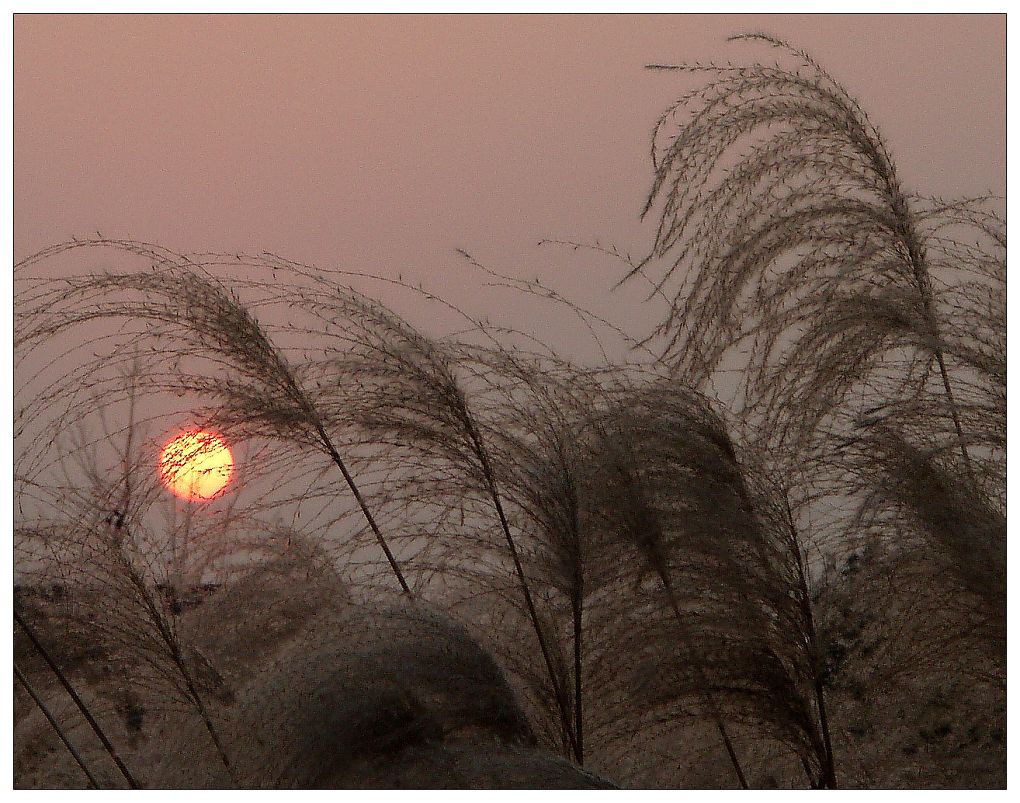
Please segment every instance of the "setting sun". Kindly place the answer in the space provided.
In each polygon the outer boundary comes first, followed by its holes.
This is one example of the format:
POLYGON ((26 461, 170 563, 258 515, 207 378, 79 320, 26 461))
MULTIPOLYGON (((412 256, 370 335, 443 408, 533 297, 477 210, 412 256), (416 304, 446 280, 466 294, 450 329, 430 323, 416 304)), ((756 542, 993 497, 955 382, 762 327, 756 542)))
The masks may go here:
POLYGON ((227 444, 217 435, 204 431, 191 431, 178 436, 169 441, 162 450, 159 465, 161 479, 164 485, 177 496, 190 501, 207 501, 218 495, 229 484, 233 471, 233 457, 227 444))

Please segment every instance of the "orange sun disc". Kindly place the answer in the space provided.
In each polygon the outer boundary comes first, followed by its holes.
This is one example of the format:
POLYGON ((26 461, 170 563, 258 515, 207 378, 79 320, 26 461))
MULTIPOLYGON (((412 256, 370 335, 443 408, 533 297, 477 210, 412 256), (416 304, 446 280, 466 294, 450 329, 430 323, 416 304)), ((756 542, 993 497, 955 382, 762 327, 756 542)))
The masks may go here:
POLYGON ((225 441, 213 433, 199 430, 184 433, 170 440, 163 448, 159 463, 160 476, 164 485, 178 497, 191 501, 207 501, 219 495, 230 481, 234 466, 232 454, 225 441))

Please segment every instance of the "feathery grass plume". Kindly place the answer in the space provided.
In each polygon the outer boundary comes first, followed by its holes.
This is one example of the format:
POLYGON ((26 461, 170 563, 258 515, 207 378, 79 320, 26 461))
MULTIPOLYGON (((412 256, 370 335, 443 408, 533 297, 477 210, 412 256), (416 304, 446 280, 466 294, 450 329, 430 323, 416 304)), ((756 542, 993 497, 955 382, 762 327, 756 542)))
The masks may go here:
POLYGON ((654 272, 655 290, 664 290, 678 279, 672 310, 657 330, 665 358, 698 384, 706 380, 735 345, 749 340, 750 350, 746 397, 764 413, 778 442, 790 440, 795 454, 829 412, 889 354, 907 350, 913 362, 933 360, 964 464, 969 463, 968 439, 956 394, 956 366, 949 363, 945 310, 934 282, 934 270, 997 266, 1005 249, 995 216, 979 209, 981 199, 931 206, 907 194, 901 187, 891 155, 878 132, 856 100, 810 56, 769 35, 755 34, 732 38, 764 42, 800 62, 793 68, 760 63, 739 67, 695 64, 664 68, 712 74, 711 82, 686 94, 659 119, 653 139, 654 182, 644 213, 658 209, 659 223, 653 250, 627 277, 654 272), (939 216, 984 233, 991 246, 944 239, 925 230, 939 216))
POLYGON ((816 582, 817 606, 824 634, 823 665, 826 694, 832 702, 832 725, 844 787, 905 788, 1003 787, 1006 782, 1006 700, 1002 655, 990 650, 987 639, 974 632, 987 626, 972 595, 960 584, 912 523, 905 519, 901 529, 890 518, 866 532, 857 550, 831 566, 827 582, 816 582))
MULTIPOLYGON (((410 441, 421 444, 436 434, 433 446, 452 451, 457 467, 469 465, 503 521, 501 525, 515 563, 514 546, 483 445, 459 388, 423 338, 411 334, 403 322, 356 292, 321 281, 310 288, 274 288, 270 301, 283 301, 315 319, 323 327, 317 332, 328 345, 319 347, 320 359, 306 361, 294 370, 239 299, 201 272, 218 267, 223 257, 208 255, 196 259, 167 257, 152 273, 109 274, 68 281, 67 285, 31 284, 21 297, 20 345, 27 349, 77 325, 107 316, 121 316, 148 324, 147 335, 157 338, 171 331, 170 364, 163 372, 149 370, 150 392, 177 390, 218 400, 214 420, 238 433, 292 437, 308 445, 318 443, 330 452, 324 426, 360 426, 362 445, 387 448, 410 441), (435 433, 415 428, 416 396, 422 391, 437 393, 428 401, 426 416, 446 414, 435 433), (391 401, 398 417, 407 414, 395 437, 379 439, 379 416, 391 401), (359 419, 355 400, 365 408, 361 391, 370 386, 373 393, 396 390, 396 394, 368 404, 375 418, 359 419), (180 371, 179 360, 205 356, 218 371, 180 371), (413 362, 421 356, 427 367, 415 373, 413 362), (128 299, 109 300, 113 290, 123 291, 128 299), (411 395, 400 397, 401 382, 411 395), (129 294, 141 293, 141 301, 134 301, 129 294)), ((302 275, 302 266, 269 255, 255 259, 237 259, 241 266, 285 271, 289 280, 302 275)), ((155 261, 159 252, 138 244, 113 244, 133 253, 138 250, 155 261)), ((542 652, 547 652, 536 612, 533 617, 542 652)), ((528 607, 532 607, 526 580, 517 568, 528 607)), ((259 286, 258 281, 235 282, 235 286, 246 290, 259 286)), ((555 697, 562 703, 563 694, 554 678, 555 697)), ((389 559, 404 587, 403 579, 384 543, 389 559)), ((57 391, 52 404, 66 400, 57 391)), ((51 255, 47 253, 21 267, 51 255)))
POLYGON ((864 497, 858 514, 861 526, 871 533, 898 532, 904 548, 909 550, 909 532, 918 534, 928 549, 927 562, 934 562, 933 573, 943 578, 952 577, 965 590, 970 609, 967 619, 971 634, 987 641, 997 655, 1004 659, 1006 637, 1006 522, 1004 500, 989 494, 981 484, 969 481, 953 451, 916 427, 909 437, 891 412, 888 421, 867 425, 849 445, 857 461, 858 484, 864 497))
MULTIPOLYGON (((420 506, 439 507, 442 513, 430 526, 433 540, 447 544, 436 551, 448 597, 453 583, 470 599, 474 619, 489 619, 486 640, 523 683, 540 714, 540 724, 553 723, 549 735, 580 763, 584 762, 584 610, 589 599, 601 593, 607 559, 593 552, 578 528, 574 472, 576 425, 594 398, 595 377, 548 353, 538 355, 499 347, 433 342, 373 305, 388 321, 368 320, 372 333, 386 328, 386 336, 366 335, 364 349, 349 351, 337 373, 365 379, 375 376, 384 387, 346 382, 345 386, 353 395, 342 405, 364 430, 380 439, 407 444, 414 454, 403 468, 407 478, 405 498, 420 506), (496 510, 506 547, 501 547, 484 525, 465 523, 464 512, 477 521, 490 517, 479 503, 487 500, 496 510), (520 648, 524 621, 537 637, 545 672, 535 673, 531 652, 520 648), (507 588, 503 575, 508 551, 517 588, 507 588), (351 364, 349 354, 363 352, 364 360, 351 364), (451 521, 449 513, 459 508, 461 521, 451 521), (568 634, 565 657, 559 633, 568 634)), ((346 311, 345 320, 360 320, 358 313, 346 311)))
POLYGON ((791 513, 774 485, 739 461, 725 426, 704 397, 671 381, 621 391, 591 423, 594 439, 586 489, 591 524, 631 546, 631 566, 642 567, 635 590, 638 596, 620 645, 633 664, 632 680, 640 709, 650 720, 701 716, 714 723, 742 786, 747 782, 731 731, 735 727, 786 745, 799 760, 813 785, 834 786, 836 781, 822 691, 818 683, 817 636, 812 619, 803 552, 791 513))
MULTIPOLYGON (((501 787, 539 784, 585 786, 606 784, 537 749, 533 732, 501 669, 460 623, 422 603, 395 604, 376 594, 362 600, 328 600, 300 625, 299 631, 268 656, 244 691, 225 728, 233 752, 237 757, 243 788, 370 788, 378 786, 501 787)), ((202 766, 201 756, 196 761, 166 768, 161 785, 215 787, 223 782, 215 767, 202 766)), ((288 594, 285 586, 273 586, 268 596, 255 601, 255 610, 270 608, 288 594)), ((214 631, 232 617, 219 617, 214 631)))
MULTIPOLYGON (((654 354, 615 324, 568 299, 545 282, 500 274, 461 250, 462 256, 486 278, 486 286, 508 288, 521 295, 552 304, 585 326, 602 358, 600 367, 585 370, 561 357, 549 344, 513 330, 501 329, 491 348, 460 352, 474 378, 485 382, 486 401, 480 421, 512 524, 517 529, 526 574, 535 580, 535 595, 542 597, 541 614, 554 640, 555 663, 565 682, 572 676, 572 694, 567 696, 576 760, 585 763, 586 730, 590 731, 597 756, 619 728, 619 712, 608 702, 618 691, 619 666, 612 659, 613 645, 606 640, 619 610, 616 603, 621 577, 618 548, 581 527, 578 471, 586 456, 585 416, 603 392, 605 383, 642 375, 649 367, 640 363, 615 364, 609 356, 611 348, 623 346, 624 353, 638 351, 654 360, 654 354), (525 348, 507 348, 511 340, 525 343, 525 348), (527 351, 534 344, 539 353, 527 351)), ((528 672, 528 660, 513 646, 515 636, 509 635, 498 655, 535 691, 534 697, 542 701, 541 679, 528 672)), ((491 544, 485 538, 472 541, 465 553, 480 565, 492 567, 491 544)), ((471 583, 500 597, 498 574, 485 570, 471 573, 471 583)), ((498 630, 513 633, 513 599, 503 594, 498 630)), ((627 256, 597 245, 593 248, 621 260, 627 256)), ((554 709, 545 698, 540 720, 554 709)), ((556 243, 577 249, 584 247, 571 243, 556 243)))
MULTIPOLYGON (((858 512, 849 528, 861 530, 865 538, 891 542, 882 557, 894 566, 908 559, 917 561, 910 574, 925 570, 942 585, 957 587, 936 618, 943 619, 950 611, 968 640, 981 639, 1001 663, 1005 640, 1005 615, 1006 397, 1004 251, 986 258, 947 261, 941 268, 955 275, 940 288, 939 295, 945 310, 943 332, 944 353, 954 368, 956 419, 945 414, 945 397, 931 359, 896 377, 880 382, 866 407, 840 430, 853 434, 830 439, 834 447, 818 446, 815 457, 816 475, 832 475, 837 486, 857 500, 858 512), (962 421, 966 434, 967 455, 960 453, 956 421, 962 421)), ((956 251, 976 252, 974 246, 958 240, 960 222, 985 232, 987 241, 1004 247, 1003 222, 998 216, 969 204, 931 202, 926 219, 932 232, 956 251)), ((960 645, 960 638, 953 637, 947 643, 960 645)))
MULTIPOLYGON (((251 671, 266 659, 251 648, 283 639, 299 628, 312 611, 347 597, 337 575, 324 569, 332 560, 322 545, 310 545, 297 533, 269 527, 224 505, 180 522, 151 515, 162 495, 154 482, 155 455, 132 415, 132 406, 123 432, 105 429, 98 441, 108 447, 122 440, 127 444, 105 463, 90 450, 71 447, 81 470, 69 469, 66 483, 47 489, 50 506, 16 531, 16 563, 28 610, 61 648, 61 656, 83 680, 105 721, 120 722, 136 754, 154 735, 170 739, 159 755, 162 774, 182 758, 174 728, 184 727, 197 714, 209 738, 189 731, 190 754, 207 768, 210 738, 220 764, 218 785, 239 783, 231 747, 222 730, 230 720, 235 686, 248 682, 251 671), (296 562, 303 576, 289 578, 287 599, 277 599, 270 612, 252 599, 272 587, 274 574, 287 573, 296 562), (58 604, 44 604, 34 590, 59 587, 61 594, 58 604), (230 637, 244 619, 242 641, 230 637), (211 586, 203 581, 212 575, 219 581, 211 586)), ((37 508, 48 498, 39 492, 34 501, 37 508)))
MULTIPOLYGON (((569 744, 572 731, 577 763, 587 762, 587 743, 595 745, 595 756, 618 722, 608 715, 611 706, 605 702, 617 693, 619 668, 611 659, 612 647, 604 638, 608 624, 619 612, 614 603, 620 574, 619 551, 593 539, 582 523, 581 468, 585 449, 584 418, 598 397, 600 384, 619 370, 586 371, 551 358, 508 351, 475 349, 468 353, 479 371, 484 367, 488 385, 484 424, 492 469, 498 478, 509 520, 516 531, 524 573, 530 578, 563 688, 567 722, 559 721, 559 736, 569 744)), ((530 690, 539 707, 539 723, 557 721, 560 704, 543 696, 540 679, 529 672, 529 660, 516 643, 514 619, 526 621, 527 609, 505 592, 492 540, 484 537, 465 543, 461 562, 483 568, 471 572, 470 588, 482 589, 501 606, 499 630, 507 637, 494 639, 494 649, 530 690)))
POLYGON ((33 539, 60 556, 30 572, 23 572, 30 585, 38 585, 38 577, 61 577, 59 588, 66 601, 59 605, 40 608, 30 603, 32 621, 46 615, 46 628, 57 634, 58 643, 82 646, 85 675, 101 672, 104 666, 124 679, 110 701, 119 717, 140 719, 147 711, 157 713, 190 708, 200 717, 222 762, 229 767, 209 704, 230 702, 231 690, 201 652, 191 646, 178 628, 173 602, 165 592, 169 584, 148 572, 142 556, 136 555, 126 542, 131 537, 120 530, 115 534, 101 519, 90 526, 83 521, 50 526, 44 535, 37 529, 19 532, 21 539, 33 539), (141 707, 140 700, 152 701, 141 707))
MULTIPOLYGON (((66 242, 21 261, 15 270, 23 285, 16 302, 16 346, 24 358, 53 339, 100 320, 125 320, 165 358, 164 373, 150 369, 148 392, 196 393, 219 402, 216 419, 243 432, 287 439, 324 452, 344 477, 404 593, 411 593, 407 582, 348 467, 334 443, 314 396, 263 326, 237 295, 207 271, 223 262, 222 256, 197 261, 156 246, 128 241, 100 240, 66 242), (72 249, 111 249, 150 261, 152 270, 123 273, 108 272, 53 281, 28 275, 31 268, 72 249), (187 374, 180 363, 200 363, 208 372, 187 374)), ((36 395, 30 402, 29 418, 40 420, 56 411, 57 427, 81 404, 78 384, 94 389, 96 384, 85 381, 99 367, 126 359, 116 348, 70 371, 36 395)), ((295 289, 282 288, 270 301, 298 306, 303 299, 295 289)), ((46 448, 45 434, 28 444, 25 451, 37 460, 46 448)), ((234 286, 266 289, 265 283, 236 281, 234 286)))
MULTIPOLYGON (((842 493, 852 514, 844 516, 838 576, 820 590, 826 637, 824 668, 826 685, 837 701, 846 764, 857 764, 858 783, 879 786, 956 785, 965 777, 984 776, 986 783, 999 784, 1003 738, 1005 696, 1005 443, 1003 439, 1005 386, 990 380, 996 370, 973 371, 973 381, 957 383, 959 408, 968 433, 969 466, 963 462, 953 424, 942 412, 946 401, 937 382, 921 374, 900 396, 869 407, 840 431, 853 428, 851 437, 831 438, 829 454, 816 456, 812 470, 830 484, 829 493, 842 493), (917 739, 928 743, 918 771, 907 762, 890 760, 890 755, 914 755, 917 739), (958 742, 981 738, 977 762, 958 742), (874 714, 874 705, 896 714, 874 714)), ((999 330, 986 356, 972 362, 994 366, 1003 353, 995 345, 999 330)), ((975 334, 989 323, 971 315, 975 334)), ((986 311, 1003 305, 1000 297, 986 311)))
MULTIPOLYGON (((49 489, 52 504, 29 525, 22 525, 16 533, 16 556, 21 580, 36 589, 58 581, 66 596, 65 604, 58 607, 55 624, 63 634, 60 643, 85 644, 86 654, 96 657, 124 679, 114 699, 118 713, 130 720, 145 716, 141 698, 149 699, 148 710, 171 710, 182 705, 198 714, 218 755, 229 773, 230 761, 213 720, 210 703, 229 704, 232 693, 216 669, 180 629, 178 617, 183 607, 181 575, 202 575, 202 541, 216 539, 218 552, 227 549, 220 521, 212 538, 189 532, 190 523, 166 540, 151 532, 144 522, 158 492, 148 466, 156 461, 138 442, 142 439, 135 420, 135 374, 128 377, 128 419, 123 433, 111 433, 104 422, 102 442, 109 446, 122 434, 124 441, 114 467, 102 465, 93 448, 72 448, 79 470, 62 485, 49 489), (187 555, 196 566, 185 566, 175 535, 199 541, 187 555)), ((40 493, 34 501, 37 508, 44 498, 40 493)))
MULTIPOLYGON (((493 439, 498 439, 499 472, 506 495, 521 513, 523 530, 530 531, 528 541, 534 545, 524 559, 530 575, 541 579, 542 586, 558 593, 568 604, 573 693, 569 698, 577 762, 585 764, 584 678, 585 644, 585 608, 593 589, 600 589, 608 580, 605 564, 596 546, 588 543, 579 521, 580 504, 576 463, 576 423, 590 398, 579 381, 567 385, 522 360, 506 357, 500 366, 500 375, 515 378, 520 382, 517 392, 508 397, 501 412, 502 425, 494 428, 493 439)), ((551 599, 544 605, 548 615, 556 622, 555 601, 551 599)), ((590 622, 588 638, 591 642, 590 622)))
MULTIPOLYGON (((657 176, 646 212, 659 204, 660 224, 653 252, 632 274, 655 271, 656 287, 676 297, 672 312, 659 327, 666 357, 681 372, 702 382, 742 344, 748 347, 743 416, 786 454, 784 474, 804 476, 803 495, 828 494, 829 501, 852 498, 871 522, 866 531, 887 541, 892 533, 912 533, 908 541, 882 557, 897 576, 925 542, 943 561, 919 560, 910 576, 923 569, 944 584, 947 560, 961 592, 952 596, 966 607, 957 620, 991 622, 990 644, 996 643, 1000 557, 981 547, 984 585, 961 546, 969 540, 996 543, 1005 487, 1005 226, 992 197, 946 201, 907 194, 900 186, 889 151, 857 102, 810 57, 769 36, 751 36, 801 60, 799 66, 706 67, 714 80, 685 96, 659 120, 653 155, 657 176), (968 498, 975 506, 975 516, 952 533, 947 525, 964 512, 968 498), (870 430, 845 446, 856 424, 870 430), (667 131, 682 114, 685 118, 674 139, 667 131), (977 584, 987 593, 972 595, 977 584)), ((840 523, 844 556, 851 551, 859 524, 846 515, 840 523)), ((887 623, 917 629, 918 618, 887 623)))
POLYGON ((427 481, 435 475, 449 492, 451 479, 465 491, 460 495, 486 498, 494 509, 542 657, 563 728, 575 758, 580 754, 569 716, 565 689, 550 649, 549 640, 533 598, 530 579, 525 574, 515 536, 507 516, 488 438, 458 369, 477 381, 489 368, 467 347, 456 349, 427 338, 381 304, 349 291, 323 300, 323 312, 344 320, 348 349, 327 362, 329 372, 348 378, 337 391, 345 416, 372 440, 400 445, 412 452, 411 479, 413 485, 415 471, 424 473, 427 481))
MULTIPOLYGON (((674 590, 670 569, 666 561, 664 535, 644 488, 639 485, 634 447, 637 433, 629 429, 614 412, 612 424, 596 425, 600 438, 599 448, 602 453, 596 464, 609 475, 602 479, 605 497, 609 503, 606 508, 607 529, 633 541, 641 558, 649 565, 665 591, 677 623, 683 626, 684 616, 674 590), (612 431, 611 426, 626 431, 612 431)), ((718 700, 710 689, 706 669, 700 655, 685 655, 685 660, 694 672, 695 680, 692 684, 719 733, 741 787, 747 788, 747 780, 724 723, 718 700)), ((645 466, 655 466, 656 462, 651 455, 642 455, 641 459, 645 466)))

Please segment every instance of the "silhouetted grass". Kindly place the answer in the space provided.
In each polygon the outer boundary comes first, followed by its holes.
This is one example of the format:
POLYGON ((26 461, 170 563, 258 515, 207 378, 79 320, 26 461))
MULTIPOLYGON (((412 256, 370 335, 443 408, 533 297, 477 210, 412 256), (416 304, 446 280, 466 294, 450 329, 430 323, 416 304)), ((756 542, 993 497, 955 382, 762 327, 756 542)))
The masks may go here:
MULTIPOLYGON (((860 745, 881 714, 862 726, 859 701, 898 673, 913 682, 965 654, 996 712, 1005 677, 1005 225, 986 199, 941 202, 903 191, 890 152, 857 101, 810 57, 769 36, 753 35, 792 64, 670 67, 709 79, 662 115, 653 137, 655 179, 645 211, 659 217, 654 243, 643 261, 600 245, 671 307, 652 338, 642 342, 542 284, 497 274, 464 254, 489 283, 550 302, 585 326, 601 350, 603 365, 583 367, 528 333, 490 325, 446 304, 464 327, 454 335, 433 336, 356 286, 379 278, 314 268, 271 255, 180 254, 146 243, 98 239, 59 244, 16 265, 16 556, 21 582, 67 594, 28 611, 48 627, 69 669, 93 691, 88 699, 156 785, 294 787, 415 785, 602 786, 600 775, 634 785, 674 784, 696 770, 717 785, 875 785, 882 774, 860 745), (169 405, 252 450, 236 490, 199 513, 159 520, 153 430, 173 420, 169 405), (727 404, 706 391, 747 345, 738 398, 727 404), (642 365, 610 361, 604 336, 641 351, 642 365), (79 275, 45 275, 68 258, 91 266, 79 275), (188 602, 209 575, 216 584, 188 602)), ((41 713, 20 716, 21 732, 43 740, 41 713)), ((444 304, 426 290, 390 281, 423 304, 444 304)), ((19 652, 18 666, 36 689, 39 667, 19 652)), ((924 737, 935 742, 949 733, 940 719, 924 737)), ((91 771, 96 752, 85 746, 78 757, 91 771)))

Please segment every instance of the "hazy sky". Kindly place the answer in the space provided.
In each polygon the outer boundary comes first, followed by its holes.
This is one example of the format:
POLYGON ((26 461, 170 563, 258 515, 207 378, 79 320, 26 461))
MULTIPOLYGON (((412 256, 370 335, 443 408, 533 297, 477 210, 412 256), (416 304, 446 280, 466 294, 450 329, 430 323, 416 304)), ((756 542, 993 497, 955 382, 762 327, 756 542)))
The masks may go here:
POLYGON ((247 16, 19 16, 15 19, 15 257, 21 258, 59 240, 95 233, 153 241, 177 250, 270 251, 304 262, 421 278, 440 292, 463 293, 462 268, 452 249, 463 246, 494 267, 511 273, 555 275, 559 286, 585 295, 592 283, 558 252, 535 247, 540 237, 611 241, 638 252, 649 245, 652 230, 637 218, 650 183, 649 136, 656 117, 681 91, 677 75, 644 71, 646 62, 769 58, 761 47, 724 41, 728 34, 764 29, 811 51, 858 98, 887 139, 907 189, 949 196, 1005 191, 1005 16, 455 16, 297 17, 247 16))
MULTIPOLYGON (((765 30, 808 50, 857 97, 887 139, 905 189, 948 197, 1005 191, 1005 16, 555 16, 358 17, 16 16, 14 24, 14 252, 17 260, 76 235, 136 238, 180 251, 273 252, 298 261, 423 281, 431 290, 479 315, 489 313, 485 292, 454 250, 461 246, 496 270, 545 280, 636 334, 646 334, 657 316, 639 303, 643 287, 606 293, 622 269, 605 258, 536 246, 541 237, 613 243, 638 255, 650 246, 656 222, 638 220, 652 177, 648 142, 657 116, 693 83, 690 77, 644 70, 645 63, 775 59, 768 47, 724 41, 730 34, 765 30)), ((560 309, 515 296, 496 311, 518 328, 548 332, 565 356, 595 357, 584 327, 560 309)), ((87 251, 66 255, 75 271, 102 268, 105 255, 87 251)), ((417 308, 414 322, 430 334, 442 323, 433 311, 417 308)), ((150 433, 156 439, 188 417, 176 409, 150 433)), ((154 418, 176 401, 148 404, 154 418)))

